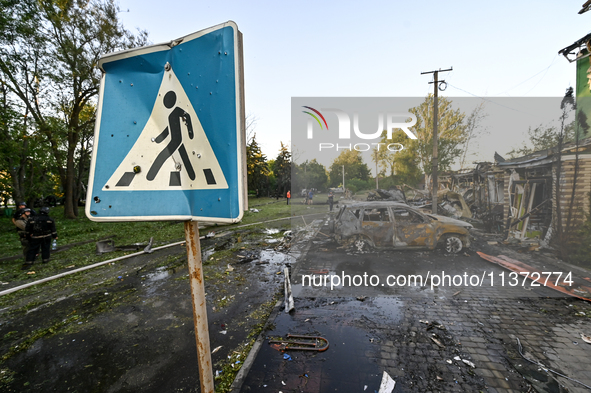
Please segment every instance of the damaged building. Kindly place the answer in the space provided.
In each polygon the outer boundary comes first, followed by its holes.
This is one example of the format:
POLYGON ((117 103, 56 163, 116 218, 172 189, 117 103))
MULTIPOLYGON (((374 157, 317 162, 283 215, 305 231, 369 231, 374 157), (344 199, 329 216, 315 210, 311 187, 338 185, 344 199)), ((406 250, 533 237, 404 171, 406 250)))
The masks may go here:
POLYGON ((497 157, 496 167, 504 171, 504 205, 505 229, 510 237, 524 240, 532 237, 549 242, 558 221, 558 208, 562 219, 562 227, 579 225, 583 221, 585 213, 589 212, 589 194, 591 190, 591 138, 586 138, 577 146, 573 143, 566 143, 561 152, 554 148, 536 152, 526 156, 508 160, 497 157), (559 181, 556 185, 557 172, 560 165, 559 181), (557 200, 556 187, 559 187, 557 200))
POLYGON ((530 239, 548 242, 555 231, 558 220, 557 207, 560 211, 562 228, 579 226, 590 209, 591 175, 591 137, 579 142, 578 147, 574 142, 566 143, 560 153, 557 147, 532 153, 526 156, 506 160, 496 153, 494 163, 486 162, 477 163, 474 169, 460 171, 440 176, 439 183, 442 189, 438 193, 439 204, 444 214, 482 221, 487 232, 504 232, 508 237, 526 241, 530 239), (556 190, 556 175, 559 165, 560 169, 558 201, 556 190), (465 205, 469 206, 469 212, 466 211, 465 205))

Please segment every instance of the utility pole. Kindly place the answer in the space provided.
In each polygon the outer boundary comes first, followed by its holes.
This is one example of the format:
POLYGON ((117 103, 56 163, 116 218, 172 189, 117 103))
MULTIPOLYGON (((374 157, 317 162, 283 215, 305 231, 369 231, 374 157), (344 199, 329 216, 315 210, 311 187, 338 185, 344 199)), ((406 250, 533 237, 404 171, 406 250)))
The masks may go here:
POLYGON ((452 71, 454 67, 444 70, 439 69, 434 71, 422 72, 420 75, 434 73, 434 81, 428 84, 434 83, 434 100, 433 123, 433 141, 432 172, 432 213, 437 215, 437 202, 438 180, 438 89, 443 91, 446 89, 447 85, 444 80, 440 81, 438 79, 438 73, 442 72, 452 71))
POLYGON ((376 169, 376 191, 379 187, 378 178, 378 149, 374 150, 375 157, 376 169))
POLYGON ((344 165, 342 165, 342 169, 343 185, 343 192, 345 192, 345 172, 344 165))

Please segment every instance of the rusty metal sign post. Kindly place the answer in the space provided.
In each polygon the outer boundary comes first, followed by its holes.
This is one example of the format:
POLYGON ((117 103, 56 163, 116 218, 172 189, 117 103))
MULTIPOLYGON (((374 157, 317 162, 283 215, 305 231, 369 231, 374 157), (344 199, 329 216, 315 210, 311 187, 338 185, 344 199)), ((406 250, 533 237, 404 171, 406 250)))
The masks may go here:
POLYGON ((192 300, 195 331, 201 389, 201 393, 214 393, 214 385, 209 336, 204 283, 204 279, 199 235, 198 222, 194 221, 187 221, 184 223, 185 232, 188 266, 190 280, 192 300))

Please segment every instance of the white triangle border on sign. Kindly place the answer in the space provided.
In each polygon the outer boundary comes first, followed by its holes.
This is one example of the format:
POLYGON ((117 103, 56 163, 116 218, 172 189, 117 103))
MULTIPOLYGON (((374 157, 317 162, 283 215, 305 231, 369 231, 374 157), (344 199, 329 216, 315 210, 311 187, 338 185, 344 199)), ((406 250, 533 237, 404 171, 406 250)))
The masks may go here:
POLYGON ((169 68, 164 74, 151 114, 136 142, 103 187, 102 191, 152 191, 226 189, 228 185, 223 172, 193 106, 173 70, 169 68), (171 145, 173 132, 169 123, 169 115, 174 111, 183 114, 184 120, 179 122, 178 137, 182 137, 180 143, 171 155, 164 150, 171 145), (154 168, 154 163, 160 155, 166 157, 154 177, 150 179, 150 169, 154 168), (166 95, 172 91, 176 97, 173 107, 167 108, 163 102, 166 95), (168 130, 165 137, 161 135, 164 129, 168 130), (192 134, 188 133, 191 125, 192 134))

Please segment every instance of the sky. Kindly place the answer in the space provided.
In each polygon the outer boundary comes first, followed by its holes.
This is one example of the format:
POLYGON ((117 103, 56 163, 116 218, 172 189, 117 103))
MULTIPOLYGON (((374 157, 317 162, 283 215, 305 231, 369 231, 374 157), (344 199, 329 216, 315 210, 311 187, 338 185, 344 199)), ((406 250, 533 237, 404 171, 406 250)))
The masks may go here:
MULTIPOLYGON (((591 12, 578 15, 583 0, 560 0, 475 2, 463 0, 409 2, 405 1, 297 1, 220 1, 212 2, 169 0, 165 3, 151 0, 119 0, 120 18, 125 28, 147 30, 151 43, 158 44, 231 20, 237 24, 244 38, 245 97, 246 115, 255 120, 254 131, 258 142, 269 159, 277 157, 281 142, 291 145, 291 97, 424 97, 433 90, 432 75, 420 75, 424 72, 453 67, 453 71, 439 74, 449 85, 439 96, 482 98, 491 106, 498 106, 496 99, 507 97, 562 97, 569 86, 575 87, 575 63, 569 63, 558 51, 591 32, 591 12)), ((491 160, 495 150, 503 154, 527 140, 526 128, 512 132, 511 138, 500 138, 492 131, 479 142, 480 156, 491 160)))

